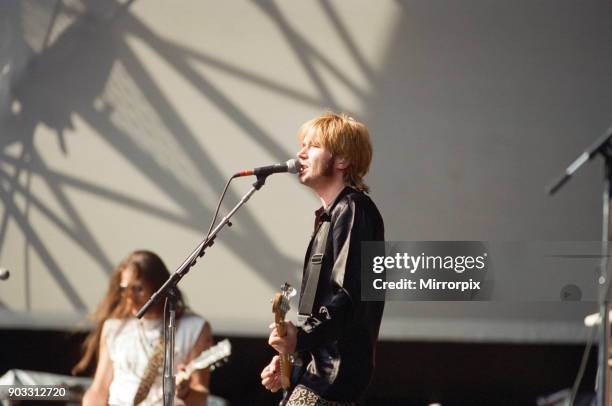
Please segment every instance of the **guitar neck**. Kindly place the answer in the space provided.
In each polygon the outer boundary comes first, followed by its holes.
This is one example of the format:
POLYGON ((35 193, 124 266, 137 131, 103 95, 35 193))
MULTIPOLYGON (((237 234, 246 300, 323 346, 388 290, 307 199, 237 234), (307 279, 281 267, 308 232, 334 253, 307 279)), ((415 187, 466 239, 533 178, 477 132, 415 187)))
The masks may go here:
MULTIPOLYGON (((281 385, 283 389, 287 389, 290 387, 291 375, 291 359, 290 354, 282 353, 279 354, 280 360, 280 371, 281 385)), ((285 337, 287 333, 286 328, 284 321, 284 313, 282 317, 277 318, 277 320, 280 318, 280 322, 276 322, 277 329, 279 337, 285 337)))
POLYGON ((228 357, 231 353, 231 346, 229 340, 225 339, 209 349, 203 351, 186 365, 185 370, 177 372, 177 378, 180 377, 187 380, 196 370, 208 368, 210 366, 228 357))
MULTIPOLYGON (((291 287, 287 282, 281 288, 281 292, 277 293, 272 301, 272 310, 274 314, 277 332, 280 337, 285 337, 287 333, 285 323, 285 318, 286 314, 290 308, 289 303, 290 298, 296 294, 295 289, 291 287)), ((291 359, 290 354, 286 354, 280 353, 280 375, 281 385, 285 390, 290 387, 291 375, 291 359)))
POLYGON ((284 320, 281 320, 281 322, 276 322, 277 332, 278 330, 278 335, 281 337, 285 337, 286 335, 286 328, 284 322, 284 320))

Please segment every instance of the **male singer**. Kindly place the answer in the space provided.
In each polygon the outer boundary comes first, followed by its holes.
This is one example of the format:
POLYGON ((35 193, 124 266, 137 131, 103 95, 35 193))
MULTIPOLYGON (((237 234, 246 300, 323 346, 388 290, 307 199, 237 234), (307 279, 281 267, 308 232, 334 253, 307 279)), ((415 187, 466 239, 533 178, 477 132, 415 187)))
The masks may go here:
MULTIPOLYGON (((372 148, 367 127, 362 123, 345 114, 327 113, 305 123, 299 131, 300 151, 296 154, 300 162, 299 181, 312 189, 321 200, 322 206, 315 213, 315 230, 306 254, 301 288, 299 313, 304 322, 298 327, 286 321, 287 336, 280 337, 275 326, 269 336, 269 344, 280 353, 298 354, 303 366, 292 378, 293 384, 287 405, 355 405, 364 394, 373 373, 376 343, 385 302, 367 302, 361 300, 361 241, 384 241, 384 224, 378 209, 367 194, 369 189, 363 179, 368 172, 372 157, 372 148)), ((280 388, 279 357, 274 357, 272 361, 261 373, 262 385, 274 392, 280 388)))

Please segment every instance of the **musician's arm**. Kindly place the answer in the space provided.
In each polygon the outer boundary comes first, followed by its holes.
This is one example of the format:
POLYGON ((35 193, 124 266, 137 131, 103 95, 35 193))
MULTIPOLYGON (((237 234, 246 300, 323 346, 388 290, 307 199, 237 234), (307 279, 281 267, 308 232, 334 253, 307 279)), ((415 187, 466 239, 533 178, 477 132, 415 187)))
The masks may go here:
MULTIPOLYGON (((205 404, 209 393, 210 375, 210 368, 196 371, 190 376, 189 389, 182 399, 184 400, 187 406, 205 404)), ((212 333, 210 324, 206 322, 203 327, 194 346, 187 357, 186 362, 188 363, 203 351, 211 347, 213 343, 212 333)))
POLYGON ((88 406, 107 405, 109 396, 109 389, 113 376, 113 364, 107 349, 106 340, 103 335, 100 339, 100 350, 98 363, 92 384, 85 393, 82 402, 83 406, 88 406))

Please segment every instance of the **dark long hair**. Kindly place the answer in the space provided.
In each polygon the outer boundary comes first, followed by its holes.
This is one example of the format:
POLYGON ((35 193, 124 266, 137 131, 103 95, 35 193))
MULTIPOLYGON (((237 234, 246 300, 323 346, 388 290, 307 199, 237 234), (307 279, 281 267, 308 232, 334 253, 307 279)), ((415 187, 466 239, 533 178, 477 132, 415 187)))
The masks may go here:
MULTIPOLYGON (((73 374, 83 373, 91 366, 93 360, 98 358, 102 328, 105 321, 112 318, 125 319, 132 317, 130 310, 125 304, 120 287, 121 273, 128 268, 133 269, 138 279, 148 284, 155 291, 160 288, 170 275, 168 270, 161 258, 151 251, 143 250, 137 250, 128 255, 117 267, 112 274, 107 292, 91 317, 94 327, 83 343, 83 355, 79 362, 72 369, 73 374)), ((177 317, 181 317, 187 308, 181 292, 177 288, 177 317)))

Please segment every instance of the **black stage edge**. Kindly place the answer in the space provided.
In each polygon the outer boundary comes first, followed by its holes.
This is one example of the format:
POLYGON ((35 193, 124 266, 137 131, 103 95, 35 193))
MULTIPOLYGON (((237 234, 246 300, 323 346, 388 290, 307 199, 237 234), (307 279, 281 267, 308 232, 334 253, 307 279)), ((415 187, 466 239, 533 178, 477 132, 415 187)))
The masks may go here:
MULTIPOLYGON (((397 342, 383 341, 378 344, 376 374, 364 405, 426 405, 437 401, 444 406, 493 405, 535 405, 536 398, 571 386, 577 372, 584 347, 583 345, 490 344, 429 342, 397 342)), ((63 331, 29 330, 0 330, 0 375, 13 368, 68 374, 78 357, 80 344, 85 337, 85 333, 68 333, 63 331)), ((231 340, 233 353, 229 362, 215 371, 212 376, 212 392, 229 400, 234 405, 272 405, 277 403, 278 397, 270 394, 260 386, 259 374, 273 354, 264 338, 227 337, 231 340)), ((595 377, 596 361, 596 348, 593 348, 582 386, 584 391, 592 391, 595 377)))

